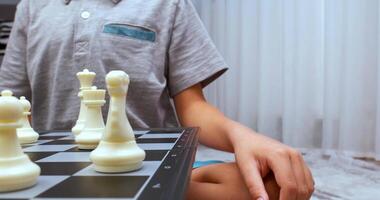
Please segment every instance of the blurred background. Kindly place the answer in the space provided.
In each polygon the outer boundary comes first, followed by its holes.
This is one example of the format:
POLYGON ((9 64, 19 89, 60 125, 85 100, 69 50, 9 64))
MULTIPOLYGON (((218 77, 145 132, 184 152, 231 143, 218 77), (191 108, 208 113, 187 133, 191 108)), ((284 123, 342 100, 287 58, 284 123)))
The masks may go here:
POLYGON ((321 148, 327 151, 336 150, 355 156, 380 159, 380 42, 380 2, 376 0, 314 0, 310 1, 298 0, 234 0, 194 0, 195 5, 211 36, 230 67, 229 73, 207 90, 208 99, 231 117, 262 133, 296 147, 307 148, 321 148))
MULTIPOLYGON (((220 52, 225 58, 230 68, 228 73, 207 88, 206 93, 208 100, 223 111, 228 116, 268 136, 300 149, 311 167, 316 181, 316 191, 313 199, 378 199, 380 195, 380 12, 380 0, 192 0, 205 26, 220 52)), ((5 44, 11 28, 15 5, 18 0, 0 0, 0 57, 4 52, 5 44)), ((201 147, 197 159, 218 158, 227 161, 233 161, 233 155, 223 154, 201 147)))
POLYGON ((12 21, 14 17, 15 7, 19 0, 0 0, 0 65, 5 52, 5 51, 7 40, 9 36, 11 29, 12 21))
MULTIPOLYGON (((374 200, 380 198, 380 45, 380 0, 193 0, 202 20, 219 50, 225 58, 230 67, 228 73, 207 88, 207 98, 228 116, 268 136, 300 149, 312 170, 316 184, 316 189, 312 199, 353 199, 374 200)), ((225 154, 201 147, 197 155, 198 159, 215 158, 233 162, 233 155, 225 154)))

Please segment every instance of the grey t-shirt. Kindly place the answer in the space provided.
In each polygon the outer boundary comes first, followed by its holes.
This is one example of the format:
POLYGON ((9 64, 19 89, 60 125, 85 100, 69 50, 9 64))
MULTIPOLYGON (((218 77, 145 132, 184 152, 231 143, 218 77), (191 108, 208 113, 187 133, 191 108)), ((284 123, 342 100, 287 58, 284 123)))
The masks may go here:
MULTIPOLYGON (((17 97, 23 95, 32 100, 32 119, 34 128, 38 130, 69 130, 74 124, 78 115, 80 102, 77 94, 80 86, 76 76, 77 72, 87 68, 97 74, 94 84, 99 88, 105 88, 105 75, 111 70, 122 70, 129 74, 131 81, 127 99, 127 115, 133 127, 169 127, 178 126, 174 108, 171 103, 170 99, 185 89, 195 84, 200 83, 205 86, 215 79, 227 69, 224 61, 214 46, 200 20, 190 0, 43 0, 22 0, 18 6, 15 21, 2 65, 0 69, 0 90, 11 89, 17 97)), ((107 116, 108 104, 103 107, 103 116, 107 116)))

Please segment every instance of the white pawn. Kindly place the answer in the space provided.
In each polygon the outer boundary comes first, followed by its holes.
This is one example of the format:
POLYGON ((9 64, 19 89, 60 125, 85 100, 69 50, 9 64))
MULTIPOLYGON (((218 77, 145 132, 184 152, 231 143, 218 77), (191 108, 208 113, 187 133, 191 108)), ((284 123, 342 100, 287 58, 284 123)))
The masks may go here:
POLYGON ((88 69, 84 69, 82 72, 78 72, 77 75, 78 80, 79 78, 80 84, 80 90, 78 94, 78 98, 79 97, 81 102, 80 107, 79 115, 75 125, 72 129, 72 131, 76 137, 81 132, 84 127, 85 119, 86 107, 83 102, 83 96, 82 91, 85 90, 91 89, 96 73, 92 72, 91 73, 88 69))
POLYGON ((98 90, 95 86, 90 90, 82 90, 83 98, 83 102, 87 108, 84 118, 85 120, 83 129, 78 136, 76 136, 75 140, 78 145, 78 149, 95 149, 100 141, 105 129, 105 125, 103 120, 101 108, 105 103, 105 90, 98 90))
POLYGON ((145 153, 136 143, 133 131, 125 112, 126 102, 126 98, 129 82, 129 77, 124 71, 111 71, 106 77, 107 88, 110 96, 110 100, 109 109, 105 133, 97 148, 90 153, 90 158, 94 165, 96 171, 107 173, 116 173, 136 170, 142 167, 142 162, 145 158, 145 153))
POLYGON ((21 127, 20 119, 22 118, 23 112, 23 106, 18 99, 12 96, 12 91, 6 90, 1 92, 0 103, 0 192, 7 192, 30 187, 35 184, 40 173, 40 167, 30 161, 29 157, 23 153, 22 149, 17 137, 16 129, 21 127))
POLYGON ((19 100, 23 107, 23 116, 21 120, 22 124, 22 127, 17 129, 17 133, 19 141, 22 144, 28 144, 37 142, 39 135, 38 133, 34 131, 30 124, 28 117, 31 113, 30 112, 31 105, 29 101, 23 96, 19 100))

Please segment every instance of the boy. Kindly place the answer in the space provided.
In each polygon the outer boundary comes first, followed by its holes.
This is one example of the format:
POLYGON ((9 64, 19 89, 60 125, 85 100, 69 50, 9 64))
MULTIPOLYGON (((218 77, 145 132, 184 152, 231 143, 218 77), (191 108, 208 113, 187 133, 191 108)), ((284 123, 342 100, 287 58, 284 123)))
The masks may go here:
POLYGON ((279 194, 281 199, 309 199, 313 190, 313 182, 311 173, 298 152, 278 142, 263 136, 227 118, 204 100, 202 89, 227 70, 226 65, 208 36, 190 0, 39 0, 22 0, 18 7, 14 25, 0 72, 0 89, 11 89, 17 95, 27 96, 32 101, 33 125, 36 130, 68 130, 74 125, 78 112, 79 104, 76 94, 79 86, 75 74, 86 66, 98 74, 94 84, 100 88, 105 88, 104 78, 107 72, 118 69, 125 71, 132 77, 128 97, 127 114, 133 127, 168 127, 179 126, 176 117, 176 113, 182 126, 200 126, 200 142, 214 148, 235 153, 236 163, 210 165, 193 170, 187 198, 192 199, 269 199, 268 195, 276 199, 279 194), (175 108, 171 105, 170 99, 174 99, 175 108))

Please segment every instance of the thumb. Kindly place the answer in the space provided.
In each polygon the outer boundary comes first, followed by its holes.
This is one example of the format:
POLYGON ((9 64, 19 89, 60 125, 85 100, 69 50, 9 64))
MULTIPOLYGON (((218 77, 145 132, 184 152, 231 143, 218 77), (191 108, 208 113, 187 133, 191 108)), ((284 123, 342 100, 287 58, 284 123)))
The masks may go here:
POLYGON ((241 158, 243 159, 239 161, 237 158, 238 165, 240 169, 240 171, 243 177, 247 187, 253 200, 269 200, 269 198, 264 186, 263 179, 260 172, 259 166, 256 161, 251 158, 245 158, 247 159, 241 158))

